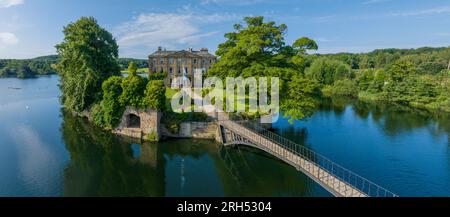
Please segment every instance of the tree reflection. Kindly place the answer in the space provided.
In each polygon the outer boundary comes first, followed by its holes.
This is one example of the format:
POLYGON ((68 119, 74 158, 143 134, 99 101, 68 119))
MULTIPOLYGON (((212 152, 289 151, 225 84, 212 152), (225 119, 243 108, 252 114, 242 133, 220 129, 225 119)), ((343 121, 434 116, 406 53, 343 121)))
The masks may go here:
MULTIPOLYGON (((158 144, 139 144, 132 140, 128 141, 96 128, 91 125, 85 120, 67 113, 63 113, 64 121, 61 129, 65 143, 71 159, 64 172, 64 196, 163 196, 167 194, 166 188, 178 188, 176 182, 169 185, 166 177, 179 178, 180 168, 173 165, 180 165, 175 162, 181 159, 189 159, 186 170, 195 170, 203 182, 188 183, 189 194, 196 195, 203 195, 206 193, 193 191, 208 182, 220 181, 216 184, 210 182, 208 186, 221 190, 225 196, 308 196, 328 195, 328 193, 296 169, 257 149, 239 147, 233 148, 225 148, 209 140, 168 140, 158 144), (203 169, 204 163, 213 165, 213 172, 203 169), (166 167, 170 162, 171 167, 166 167)), ((194 176, 185 178, 193 180, 194 176)))
POLYGON ((164 179, 163 162, 155 144, 144 144, 140 145, 140 156, 136 159, 133 155, 133 151, 130 143, 99 129, 94 128, 85 120, 73 116, 69 113, 63 112, 64 121, 62 125, 62 134, 71 159, 64 172, 64 196, 162 196, 164 193, 164 179))

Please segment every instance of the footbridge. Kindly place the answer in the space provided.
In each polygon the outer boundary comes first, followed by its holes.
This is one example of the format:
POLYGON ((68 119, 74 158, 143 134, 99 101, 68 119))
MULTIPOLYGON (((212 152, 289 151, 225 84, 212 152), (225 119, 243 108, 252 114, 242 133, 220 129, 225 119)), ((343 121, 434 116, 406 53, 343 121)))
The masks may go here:
POLYGON ((308 176, 336 197, 397 197, 397 195, 362 177, 335 163, 323 156, 301 145, 297 144, 266 129, 254 123, 242 121, 218 120, 219 132, 218 138, 225 146, 244 145, 253 147, 261 150, 291 165, 308 176))

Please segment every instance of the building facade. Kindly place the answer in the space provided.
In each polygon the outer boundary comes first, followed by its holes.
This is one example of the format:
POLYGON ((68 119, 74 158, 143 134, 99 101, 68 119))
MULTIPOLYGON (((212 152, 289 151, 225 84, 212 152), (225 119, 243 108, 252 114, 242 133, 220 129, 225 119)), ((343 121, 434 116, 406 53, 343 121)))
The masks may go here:
POLYGON ((195 69, 201 69, 203 73, 207 73, 213 64, 217 61, 216 57, 208 52, 208 49, 204 48, 200 49, 199 51, 195 51, 191 48, 187 50, 175 51, 171 51, 163 50, 162 47, 158 47, 158 50, 149 56, 149 73, 162 73, 166 72, 167 76, 165 80, 166 85, 171 85, 173 78, 177 77, 184 76, 188 78, 192 81, 193 74, 195 69))

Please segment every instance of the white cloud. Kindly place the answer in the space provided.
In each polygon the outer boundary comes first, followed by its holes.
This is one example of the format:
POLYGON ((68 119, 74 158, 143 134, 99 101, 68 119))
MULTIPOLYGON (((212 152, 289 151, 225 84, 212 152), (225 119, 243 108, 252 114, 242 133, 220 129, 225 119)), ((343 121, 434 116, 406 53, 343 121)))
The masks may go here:
POLYGON ((435 15, 444 14, 450 13, 450 6, 444 6, 435 8, 419 10, 414 11, 410 11, 394 13, 388 14, 391 16, 401 16, 405 17, 416 16, 435 15))
POLYGON ((146 56, 151 50, 155 50, 159 45, 169 49, 173 49, 182 47, 186 48, 198 44, 204 39, 219 32, 216 31, 203 31, 201 30, 205 25, 227 21, 235 19, 235 16, 226 14, 224 15, 217 14, 207 15, 200 15, 173 13, 152 13, 148 14, 142 14, 130 21, 122 24, 115 28, 113 31, 121 50, 121 55, 146 56))
POLYGON ((0 0, 0 8, 6 8, 11 7, 17 5, 23 4, 24 2, 24 0, 0 0))
POLYGON ((13 33, 7 32, 0 32, 0 44, 5 44, 7 45, 16 44, 20 41, 19 40, 13 33))

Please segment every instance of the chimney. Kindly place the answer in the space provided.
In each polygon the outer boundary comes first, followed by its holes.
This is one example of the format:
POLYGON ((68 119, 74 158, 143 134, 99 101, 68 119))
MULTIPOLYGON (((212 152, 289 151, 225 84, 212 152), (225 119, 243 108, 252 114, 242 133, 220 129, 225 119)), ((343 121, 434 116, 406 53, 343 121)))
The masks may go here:
POLYGON ((200 51, 203 52, 208 52, 208 49, 206 48, 201 48, 200 51))
POLYGON ((162 47, 160 45, 158 48, 158 51, 162 51, 162 47))
POLYGON ((193 52, 193 48, 191 47, 189 47, 188 51, 192 53, 193 52))

